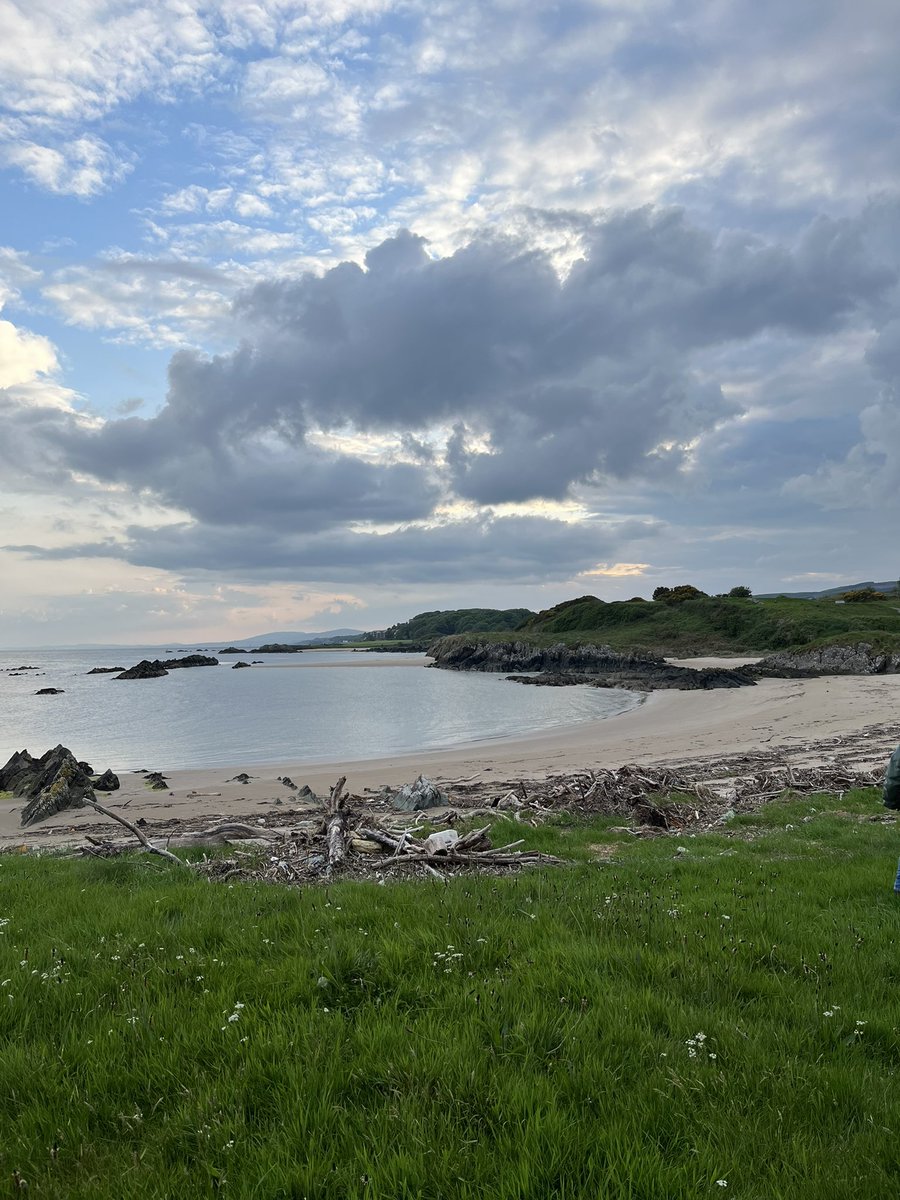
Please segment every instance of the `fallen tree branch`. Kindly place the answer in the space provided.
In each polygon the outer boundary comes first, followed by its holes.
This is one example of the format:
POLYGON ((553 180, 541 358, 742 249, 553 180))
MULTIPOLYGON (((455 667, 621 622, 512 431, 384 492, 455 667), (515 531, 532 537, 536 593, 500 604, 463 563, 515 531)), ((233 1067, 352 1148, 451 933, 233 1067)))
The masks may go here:
POLYGON ((138 839, 148 852, 157 854, 184 869, 191 870, 191 866, 167 850, 152 844, 146 836, 137 826, 115 811, 99 803, 96 799, 92 800, 85 797, 85 803, 126 828, 138 839))

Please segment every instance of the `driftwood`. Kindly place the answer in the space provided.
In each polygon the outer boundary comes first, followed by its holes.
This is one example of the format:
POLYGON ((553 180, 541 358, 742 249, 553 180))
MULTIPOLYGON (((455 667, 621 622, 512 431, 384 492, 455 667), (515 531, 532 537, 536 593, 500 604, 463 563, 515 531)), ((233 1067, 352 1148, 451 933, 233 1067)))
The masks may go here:
POLYGON ((154 853, 168 860, 181 867, 190 869, 189 865, 164 848, 154 845, 138 827, 120 814, 96 801, 85 798, 85 803, 126 828, 135 836, 148 852, 154 853))
POLYGON ((333 787, 330 794, 327 807, 328 817, 326 833, 327 841, 327 872, 330 876, 335 869, 343 865, 347 852, 346 835, 348 814, 345 804, 347 798, 344 789, 346 777, 342 776, 333 787))

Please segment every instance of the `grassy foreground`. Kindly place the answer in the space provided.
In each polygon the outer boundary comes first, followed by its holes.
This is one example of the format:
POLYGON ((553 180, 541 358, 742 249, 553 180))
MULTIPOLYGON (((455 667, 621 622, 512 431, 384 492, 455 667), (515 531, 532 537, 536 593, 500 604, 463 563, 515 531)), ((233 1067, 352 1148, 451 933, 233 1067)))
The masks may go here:
POLYGON ((899 843, 896 826, 867 820, 880 811, 875 792, 777 802, 719 834, 635 843, 609 832, 610 820, 533 831, 528 841, 578 858, 580 865, 518 877, 298 890, 206 884, 145 860, 111 862, 0 858, 0 1194, 77 1198, 233 1196, 343 1198, 469 1197, 664 1200, 710 1196, 823 1200, 890 1196, 896 1191, 900 1153, 900 1106, 895 1073, 900 1062, 900 903, 890 891, 899 843))

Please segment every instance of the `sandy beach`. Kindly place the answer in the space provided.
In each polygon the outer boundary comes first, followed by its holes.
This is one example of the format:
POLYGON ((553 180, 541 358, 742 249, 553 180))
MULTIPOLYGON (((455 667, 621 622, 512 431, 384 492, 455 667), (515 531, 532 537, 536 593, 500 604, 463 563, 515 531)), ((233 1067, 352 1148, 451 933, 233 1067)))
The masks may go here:
MULTIPOLYGON (((271 812, 273 805, 297 807, 296 792, 278 779, 285 776, 321 795, 343 774, 352 793, 410 782, 421 772, 437 780, 461 780, 477 775, 500 786, 505 781, 539 779, 573 770, 619 766, 625 763, 671 763, 769 750, 798 762, 822 762, 842 755, 834 739, 854 739, 854 761, 879 766, 900 740, 900 675, 820 678, 808 680, 763 680, 756 687, 705 691, 664 691, 651 693, 639 708, 620 715, 526 738, 479 742, 443 750, 339 762, 296 762, 289 759, 247 769, 249 783, 234 782, 240 769, 226 763, 198 770, 167 771, 164 763, 147 764, 151 769, 164 771, 170 790, 150 792, 139 774, 121 774, 121 789, 105 799, 115 807, 122 807, 133 821, 141 817, 152 824, 175 819, 206 819, 271 812)), ((19 824, 20 803, 7 801, 0 810, 0 846, 53 844, 77 838, 79 829, 97 823, 97 814, 91 810, 68 811, 25 831, 19 824)), ((737 665, 737 660, 703 660, 737 665)), ((700 665, 701 660, 684 660, 690 665, 700 665)))

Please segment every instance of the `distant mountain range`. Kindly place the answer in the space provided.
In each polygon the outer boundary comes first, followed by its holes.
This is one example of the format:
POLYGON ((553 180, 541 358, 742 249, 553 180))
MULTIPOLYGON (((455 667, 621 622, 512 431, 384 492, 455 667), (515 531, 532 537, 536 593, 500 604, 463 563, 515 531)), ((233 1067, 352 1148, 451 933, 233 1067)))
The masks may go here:
POLYGON ((320 632, 280 631, 266 633, 239 640, 232 640, 226 644, 240 648, 252 649, 262 645, 273 644, 291 645, 316 643, 358 638, 363 634, 360 630, 344 628, 320 632))
POLYGON ((816 599, 839 595, 845 592, 866 589, 872 589, 880 592, 891 593, 897 590, 898 584, 897 579, 884 582, 877 582, 869 581, 842 585, 827 589, 815 591, 758 593, 756 598, 765 599, 781 596, 798 599, 816 599))

